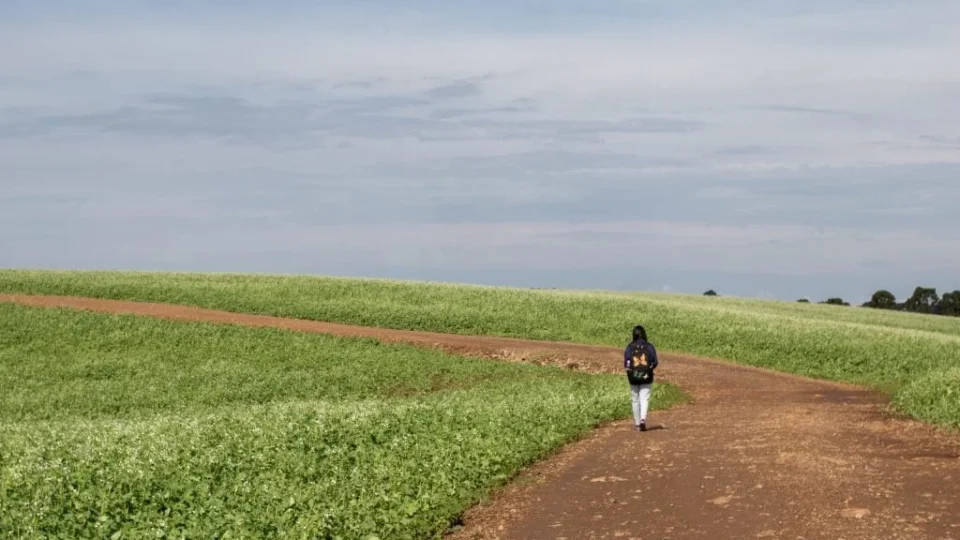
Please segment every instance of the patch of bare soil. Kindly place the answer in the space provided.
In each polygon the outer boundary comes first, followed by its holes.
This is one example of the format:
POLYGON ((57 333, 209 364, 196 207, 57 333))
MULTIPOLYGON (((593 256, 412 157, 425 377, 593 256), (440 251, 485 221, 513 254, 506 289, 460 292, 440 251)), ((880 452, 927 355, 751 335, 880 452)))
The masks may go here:
MULTIPOLYGON (((649 417, 653 429, 644 433, 633 431, 629 421, 606 426, 523 472, 520 477, 488 501, 469 510, 449 539, 703 539, 708 540, 760 538, 802 540, 921 539, 960 540, 960 437, 889 413, 884 397, 860 388, 807 379, 705 359, 663 353, 660 379, 678 384, 694 396, 695 403, 649 417)), ((621 350, 613 348, 522 340, 401 331, 223 312, 179 306, 78 298, 0 295, 0 301, 190 320, 275 327, 339 335, 372 337, 387 342, 403 342, 488 358, 555 364, 589 372, 620 372, 621 350)), ((625 381, 624 401, 630 400, 625 381)))

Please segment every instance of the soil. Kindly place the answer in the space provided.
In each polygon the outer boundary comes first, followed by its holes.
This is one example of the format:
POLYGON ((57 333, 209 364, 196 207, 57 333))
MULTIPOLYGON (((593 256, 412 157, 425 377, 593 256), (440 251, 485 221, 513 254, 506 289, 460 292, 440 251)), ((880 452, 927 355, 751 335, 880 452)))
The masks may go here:
MULTIPOLYGON (((676 384, 692 395, 695 402, 667 411, 650 413, 648 432, 634 432, 631 420, 609 424, 528 469, 489 500, 470 509, 448 539, 696 539, 713 540, 761 538, 800 540, 921 539, 960 540, 960 436, 892 413, 883 395, 862 388, 803 378, 701 358, 662 353, 658 379, 676 384)), ((555 364, 582 371, 620 373, 621 349, 525 340, 401 331, 215 311, 190 307, 81 298, 0 295, 0 301, 187 320, 275 327, 345 336, 361 336, 438 348, 455 353, 504 360, 555 364)), ((625 380, 624 400, 630 400, 625 380)))

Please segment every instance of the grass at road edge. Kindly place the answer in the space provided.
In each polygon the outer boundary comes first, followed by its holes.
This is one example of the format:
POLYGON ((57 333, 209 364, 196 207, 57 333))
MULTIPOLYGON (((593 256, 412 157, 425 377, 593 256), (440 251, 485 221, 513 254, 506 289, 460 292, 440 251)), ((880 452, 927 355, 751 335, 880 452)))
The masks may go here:
MULTIPOLYGON (((400 401, 367 400, 334 406, 321 402, 250 406, 231 411, 133 421, 106 420, 0 425, 0 530, 31 532, 25 538, 44 536, 108 538, 123 530, 123 537, 215 537, 230 532, 233 537, 275 537, 364 538, 377 533, 384 538, 437 538, 464 510, 510 480, 521 468, 545 457, 602 423, 623 416, 622 392, 606 391, 585 392, 570 382, 532 387, 511 384, 421 396, 400 401)), ((665 407, 673 394, 663 385, 654 405, 665 407)))

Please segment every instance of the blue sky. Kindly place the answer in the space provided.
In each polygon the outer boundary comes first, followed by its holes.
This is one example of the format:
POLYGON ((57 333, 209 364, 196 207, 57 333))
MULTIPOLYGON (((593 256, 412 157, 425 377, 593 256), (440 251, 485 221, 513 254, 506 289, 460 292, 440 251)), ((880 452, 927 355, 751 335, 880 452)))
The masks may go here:
POLYGON ((836 295, 859 302, 881 287, 905 297, 917 284, 955 290, 960 281, 960 69, 954 59, 960 57, 960 7, 954 2, 788 2, 557 0, 463 2, 362 0, 321 2, 145 1, 35 2, 0 0, 0 267, 173 269, 359 275, 530 286, 669 290, 817 300, 836 295))

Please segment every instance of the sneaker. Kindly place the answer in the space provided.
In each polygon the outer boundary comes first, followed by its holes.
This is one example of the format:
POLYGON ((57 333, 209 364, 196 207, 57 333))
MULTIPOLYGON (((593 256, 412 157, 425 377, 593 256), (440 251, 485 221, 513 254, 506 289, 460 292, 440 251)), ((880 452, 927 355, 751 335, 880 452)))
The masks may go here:
POLYGON ((639 426, 640 431, 647 431, 646 423, 645 420, 643 422, 642 420, 639 426))
POLYGON ((641 431, 643 428, 642 429, 641 424, 636 424, 634 428, 636 432, 637 431, 641 431))

